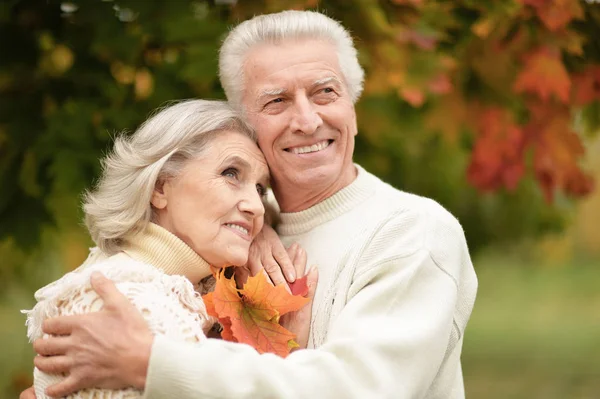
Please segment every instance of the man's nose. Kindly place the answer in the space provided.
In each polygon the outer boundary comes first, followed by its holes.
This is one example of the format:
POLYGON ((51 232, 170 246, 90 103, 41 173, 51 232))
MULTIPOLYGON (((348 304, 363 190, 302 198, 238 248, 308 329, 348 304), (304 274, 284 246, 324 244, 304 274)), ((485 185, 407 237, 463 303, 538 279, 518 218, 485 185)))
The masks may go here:
POLYGON ((309 135, 315 133, 317 129, 321 126, 323 122, 321 117, 317 111, 316 105, 311 102, 310 99, 305 96, 300 96, 296 98, 293 110, 293 117, 291 121, 290 128, 294 134, 295 133, 309 135))

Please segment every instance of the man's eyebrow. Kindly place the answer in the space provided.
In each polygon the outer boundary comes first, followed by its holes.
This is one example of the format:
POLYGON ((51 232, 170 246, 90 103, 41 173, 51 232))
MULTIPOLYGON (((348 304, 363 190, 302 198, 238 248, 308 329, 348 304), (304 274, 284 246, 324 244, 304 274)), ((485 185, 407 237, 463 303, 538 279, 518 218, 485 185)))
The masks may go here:
POLYGON ((275 96, 283 94, 287 92, 287 89, 283 88, 279 88, 275 89, 269 89, 261 90, 258 97, 259 100, 263 99, 263 98, 275 96))
POLYGON ((313 82, 313 87, 322 85, 328 83, 333 82, 339 85, 341 85, 341 81, 336 77, 332 76, 328 77, 327 77, 320 79, 318 79, 313 82))

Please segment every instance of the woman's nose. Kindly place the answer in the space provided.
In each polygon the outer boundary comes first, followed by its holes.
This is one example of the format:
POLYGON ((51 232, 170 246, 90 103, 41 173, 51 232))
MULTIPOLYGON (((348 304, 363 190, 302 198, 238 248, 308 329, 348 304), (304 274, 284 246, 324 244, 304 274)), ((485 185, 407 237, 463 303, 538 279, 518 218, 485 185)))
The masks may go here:
POLYGON ((265 208, 261 196, 257 191, 255 187, 245 190, 246 192, 243 199, 240 202, 239 207, 241 211, 250 214, 254 217, 259 217, 264 216, 265 212, 265 208))

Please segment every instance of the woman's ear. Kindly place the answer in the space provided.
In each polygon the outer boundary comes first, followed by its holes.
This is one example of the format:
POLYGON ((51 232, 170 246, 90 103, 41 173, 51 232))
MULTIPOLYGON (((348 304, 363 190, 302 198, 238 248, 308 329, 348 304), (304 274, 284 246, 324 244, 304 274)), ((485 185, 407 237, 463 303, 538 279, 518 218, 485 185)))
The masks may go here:
POLYGON ((169 184, 164 181, 157 181, 154 190, 152 194, 151 201, 152 206, 157 209, 163 209, 167 207, 167 197, 165 187, 169 184))

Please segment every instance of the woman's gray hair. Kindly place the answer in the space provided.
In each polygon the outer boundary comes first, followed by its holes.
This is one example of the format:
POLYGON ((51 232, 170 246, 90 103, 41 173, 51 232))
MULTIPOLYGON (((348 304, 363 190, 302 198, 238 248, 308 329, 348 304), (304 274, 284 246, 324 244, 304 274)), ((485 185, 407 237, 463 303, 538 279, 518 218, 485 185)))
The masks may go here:
POLYGON ((250 50, 259 45, 279 43, 285 40, 314 39, 328 41, 336 47, 340 68, 350 95, 354 103, 358 100, 363 90, 364 72, 358 61, 356 48, 348 31, 338 22, 320 13, 311 11, 296 11, 292 10, 272 14, 260 15, 241 23, 229 33, 220 49, 219 64, 219 74, 221 82, 229 101, 236 109, 240 110, 244 87, 243 67, 246 57, 250 50))
POLYGON ((103 252, 110 255, 119 251, 125 237, 140 231, 153 219, 153 210, 151 200, 156 184, 179 173, 187 161, 200 155, 212 138, 222 131, 237 131, 256 141, 254 131, 238 117, 237 113, 224 101, 188 100, 160 109, 140 126, 132 136, 121 135, 116 138, 113 150, 101 161, 103 172, 94 189, 85 193, 83 206, 86 225, 94 242, 103 252))

